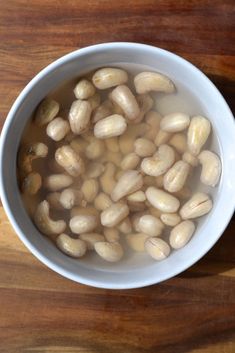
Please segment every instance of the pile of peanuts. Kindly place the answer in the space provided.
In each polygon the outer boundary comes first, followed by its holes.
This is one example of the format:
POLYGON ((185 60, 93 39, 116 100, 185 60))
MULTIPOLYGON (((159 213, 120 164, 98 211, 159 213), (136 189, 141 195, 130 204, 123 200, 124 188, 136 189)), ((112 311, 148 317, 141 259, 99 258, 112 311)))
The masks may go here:
POLYGON ((148 253, 154 260, 164 260, 170 253, 171 249, 179 249, 186 245, 195 231, 195 223, 191 220, 209 213, 212 207, 212 201, 209 195, 203 192, 192 192, 187 185, 188 178, 194 173, 194 168, 201 166, 200 182, 210 187, 215 187, 219 181, 221 170, 220 158, 212 151, 202 150, 211 132, 211 123, 204 116, 192 116, 178 112, 169 114, 163 117, 156 111, 152 109, 155 102, 149 92, 175 93, 176 86, 168 77, 156 72, 141 72, 134 77, 134 89, 129 89, 130 78, 127 72, 118 68, 102 68, 94 73, 91 80, 84 78, 79 80, 74 89, 75 99, 69 110, 68 117, 63 118, 59 116, 61 107, 54 99, 46 98, 39 105, 32 121, 39 129, 44 129, 48 139, 53 142, 53 150, 41 141, 21 145, 18 156, 19 181, 21 192, 31 197, 42 196, 33 214, 33 221, 40 232, 52 239, 60 250, 67 255, 76 258, 83 257, 87 251, 94 250, 103 259, 110 262, 118 262, 124 255, 124 242, 135 251, 148 253), (49 175, 43 176, 35 169, 34 160, 39 158, 46 158, 45 170, 49 164, 49 175))

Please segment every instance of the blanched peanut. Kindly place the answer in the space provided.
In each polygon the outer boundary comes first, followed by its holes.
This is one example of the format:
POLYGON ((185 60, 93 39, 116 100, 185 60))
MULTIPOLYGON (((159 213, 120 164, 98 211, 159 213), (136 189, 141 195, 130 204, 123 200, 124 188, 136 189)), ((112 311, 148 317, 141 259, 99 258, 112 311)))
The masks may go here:
POLYGON ((39 190, 41 187, 42 183, 42 179, 39 173, 31 172, 24 178, 21 184, 21 189, 23 193, 31 195, 35 195, 39 190))
POLYGON ((94 127, 94 136, 100 139, 104 139, 116 136, 118 136, 122 135, 125 130, 126 130, 127 126, 126 120, 120 115, 116 114, 113 114, 97 122, 94 127))
POLYGON ((96 178, 100 176, 104 172, 105 168, 103 164, 98 162, 90 162, 88 166, 86 172, 86 176, 89 178, 96 178))
POLYGON ((118 242, 120 239, 119 233, 117 229, 115 228, 105 228, 104 231, 104 235, 106 240, 111 243, 116 242, 118 242))
POLYGON ((119 138, 119 147, 122 154, 126 155, 131 152, 133 152, 134 146, 134 142, 136 139, 137 138, 144 135, 148 128, 148 125, 144 123, 140 123, 140 124, 129 126, 128 125, 127 129, 124 134, 122 134, 119 138))
POLYGON ((98 223, 97 217, 94 215, 90 214, 86 214, 82 215, 78 215, 71 218, 69 224, 71 231, 76 234, 85 233, 91 232, 92 231, 97 227, 98 223))
POLYGON ((214 153, 210 151, 206 150, 204 150, 199 154, 198 158, 202 167, 202 169, 200 177, 201 182, 206 185, 214 187, 218 183, 221 173, 221 163, 219 157, 214 153))
POLYGON ((155 152, 156 148, 155 144, 151 141, 144 138, 138 138, 134 143, 134 151, 137 155, 141 157, 145 157, 150 156, 155 152))
POLYGON ((46 197, 46 201, 47 200, 51 208, 55 209, 56 210, 64 210, 64 207, 61 205, 60 200, 60 195, 62 195, 58 192, 53 192, 49 193, 46 197))
POLYGON ((160 146, 159 147, 157 151, 152 158, 144 158, 141 164, 141 170, 146 174, 152 176, 158 176, 163 174, 171 167, 174 162, 175 158, 175 154, 173 148, 165 144, 160 146))
POLYGON ((84 163, 79 154, 74 151, 69 145, 64 145, 56 150, 55 155, 56 162, 65 169, 68 174, 75 177, 81 175, 84 171, 84 163))
POLYGON ((180 210, 180 216, 184 219, 189 219, 196 218, 202 216, 206 214, 211 210, 212 206, 212 201, 207 194, 199 192, 197 192, 186 202, 180 210))
POLYGON ((103 235, 96 233, 84 233, 80 235, 79 238, 80 239, 86 243, 87 249, 88 250, 94 250, 94 246, 96 242, 100 242, 105 241, 105 237, 103 235))
POLYGON ((150 95, 148 94, 141 94, 143 95, 138 95, 137 98, 136 98, 140 108, 140 112, 138 116, 134 121, 132 122, 136 124, 141 122, 144 118, 146 113, 153 107, 154 101, 150 95))
POLYGON ((131 220, 132 226, 136 232, 140 232, 139 223, 140 218, 144 215, 147 214, 147 211, 140 211, 142 212, 137 212, 131 215, 131 220))
POLYGON ((141 72, 135 76, 134 81, 135 88, 137 93, 140 94, 146 93, 152 91, 157 91, 161 92, 170 93, 174 92, 175 88, 173 82, 166 76, 157 72, 141 72))
POLYGON ((123 174, 116 184, 111 194, 111 199, 112 197, 113 201, 118 201, 125 196, 134 192, 140 189, 143 185, 143 178, 139 171, 133 170, 128 170, 123 174))
POLYGON ((95 73, 92 78, 93 83, 97 88, 102 90, 117 86, 126 83, 128 80, 128 76, 125 70, 114 68, 102 68, 95 72, 95 73))
POLYGON ((111 99, 117 104, 118 104, 123 111, 127 119, 131 120, 135 120, 139 115, 140 113, 140 109, 137 102, 136 98, 128 87, 124 85, 120 85, 115 88, 111 93, 111 99))
POLYGON ((41 202, 40 202, 38 206, 34 215, 34 222, 38 229, 45 235, 58 234, 62 233, 65 229, 66 228, 66 224, 63 220, 59 220, 55 221, 50 218, 49 211, 49 203, 45 200, 41 202))
POLYGON ((125 156, 124 157, 121 162, 121 165, 120 165, 123 170, 134 169, 137 167, 140 161, 140 157, 135 153, 133 152, 131 153, 130 153, 125 156))
POLYGON ((61 205, 66 209, 71 209, 75 206, 80 204, 82 200, 83 196, 80 190, 72 189, 73 188, 69 188, 65 189, 61 192, 59 200, 61 205))
POLYGON ((55 118, 59 111, 59 105, 55 100, 48 98, 47 98, 43 100, 38 107, 35 114, 35 122, 38 126, 42 126, 45 125, 55 118))
POLYGON ((128 216, 129 212, 128 206, 126 204, 119 202, 111 205, 103 211, 102 210, 101 217, 101 224, 104 226, 109 227, 113 227, 120 223, 120 222, 128 216))
POLYGON ((160 129, 164 131, 174 133, 172 132, 177 132, 185 130, 189 125, 190 123, 190 118, 187 114, 181 113, 172 113, 163 117, 160 123, 160 129))
POLYGON ((158 112, 154 111, 151 111, 147 113, 145 119, 146 122, 149 126, 149 128, 144 135, 144 137, 150 140, 154 141, 158 132, 160 128, 160 122, 162 118, 162 117, 158 112))
POLYGON ((86 148, 88 144, 88 142, 82 138, 80 137, 76 137, 78 138, 73 139, 70 143, 71 148, 78 154, 80 155, 84 154, 86 148))
POLYGON ((102 192, 98 194, 94 200, 94 204, 96 209, 100 211, 102 211, 109 207, 112 203, 112 201, 108 195, 102 192))
POLYGON ((130 220, 129 217, 126 217, 117 227, 120 232, 125 234, 129 234, 132 230, 132 225, 130 220))
POLYGON ((191 122, 188 129, 187 138, 187 142, 189 150, 192 154, 196 156, 199 154, 202 147, 206 142, 210 133, 211 129, 211 125, 209 121, 205 118, 202 116, 194 116, 191 120, 191 122))
POLYGON ((173 135, 169 141, 169 145, 170 145, 175 148, 177 152, 181 154, 185 152, 187 149, 187 139, 185 134, 183 133, 177 133, 173 135))
POLYGON ((133 193, 128 195, 127 198, 128 201, 137 202, 144 202, 146 199, 145 193, 141 190, 140 190, 138 191, 137 191, 133 193))
POLYGON ((105 150, 105 145, 103 141, 98 139, 96 139, 94 138, 88 145, 85 150, 85 154, 87 158, 91 160, 100 158, 103 154, 105 150))
POLYGON ((95 250, 100 257, 109 262, 116 262, 120 260, 123 257, 124 253, 124 252, 120 244, 116 242, 115 243, 105 242, 96 242, 94 246, 95 250))
POLYGON ((60 117, 58 117, 54 119, 47 125, 46 132, 49 137, 55 141, 59 141, 63 139, 65 136, 70 130, 70 126, 68 122, 60 117))
POLYGON ((60 190, 69 186, 73 183, 73 180, 71 176, 64 174, 54 174, 50 175, 44 179, 44 187, 51 191, 56 191, 60 190))
POLYGON ((113 114, 113 105, 111 101, 110 100, 106 100, 94 110, 92 116, 92 122, 95 123, 102 119, 103 119, 113 114))
POLYGON ((198 159, 197 157, 192 155, 190 152, 186 151, 187 152, 184 152, 182 156, 182 160, 186 162, 192 166, 192 167, 196 167, 198 164, 198 159))
POLYGON ((155 237, 151 237, 147 239, 145 243, 145 249, 150 256, 154 259, 159 261, 164 259, 168 257, 170 253, 170 248, 168 244, 163 240, 159 238, 155 237))
POLYGON ((182 161, 177 161, 166 173, 164 176, 163 181, 164 187, 167 191, 172 192, 176 192, 183 188, 190 171, 190 165, 187 163, 181 160, 182 161))
POLYGON ((126 240, 130 248, 137 252, 144 252, 145 250, 145 242, 149 237, 150 236, 146 234, 139 232, 141 233, 137 233, 129 234, 126 236, 126 240))
POLYGON ((156 208, 165 213, 175 213, 178 209, 180 205, 180 203, 178 199, 170 194, 162 190, 153 187, 149 187, 146 191, 146 196, 148 201, 156 208))
POLYGON ((72 103, 69 113, 69 119, 70 125, 72 132, 78 135, 82 134, 88 127, 88 126, 90 122, 91 113, 92 111, 90 103, 87 101, 77 100, 72 103))
POLYGON ((173 227, 177 225, 181 220, 180 216, 176 213, 164 213, 160 215, 160 218, 163 223, 168 226, 173 227))
POLYGON ((76 85, 74 89, 74 93, 76 98, 81 100, 85 100, 91 97, 95 94, 96 90, 92 83, 86 79, 81 79, 76 85))
POLYGON ((179 249, 183 247, 188 243, 192 236, 195 230, 195 226, 193 222, 188 220, 184 221, 175 226, 171 231, 170 235, 169 240, 171 247, 175 249, 179 249))
POLYGON ((157 218, 151 215, 143 215, 139 220, 138 226, 141 232, 142 232, 149 235, 150 236, 158 236, 162 233, 164 226, 162 222, 157 218))
POLYGON ((83 241, 84 240, 71 238, 71 237, 64 233, 62 233, 57 237, 56 242, 57 247, 65 254, 75 258, 79 258, 85 255, 87 248, 86 243, 83 241))
POLYGON ((96 197, 99 189, 99 185, 97 180, 95 179, 86 179, 83 183, 81 189, 81 191, 85 199, 88 203, 91 203, 96 197))
POLYGON ((113 138, 105 139, 105 144, 107 148, 110 152, 117 153, 119 152, 119 147, 118 138, 116 137, 111 137, 113 138))
POLYGON ((157 147, 163 144, 165 144, 169 141, 172 136, 172 134, 168 132, 164 131, 160 129, 159 130, 155 138, 154 142, 157 147))
POLYGON ((89 103, 91 107, 92 112, 97 108, 99 107, 101 101, 101 97, 99 93, 95 93, 92 97, 88 98, 87 100, 89 103))
POLYGON ((110 162, 106 164, 104 173, 102 175, 100 178, 100 184, 103 191, 107 194, 111 194, 116 184, 115 178, 114 178, 116 170, 116 168, 113 163, 110 163, 110 162))

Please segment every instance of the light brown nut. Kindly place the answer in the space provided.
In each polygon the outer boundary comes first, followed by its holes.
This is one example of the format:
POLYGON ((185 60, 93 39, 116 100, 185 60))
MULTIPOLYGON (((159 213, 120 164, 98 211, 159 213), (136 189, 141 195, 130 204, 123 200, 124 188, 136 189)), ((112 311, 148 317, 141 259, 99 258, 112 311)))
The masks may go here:
POLYGON ((81 191, 83 195, 85 200, 89 203, 93 202, 97 195, 99 189, 99 185, 97 180, 95 179, 85 179, 83 183, 81 189, 81 191))
POLYGON ((145 250, 145 242, 149 237, 150 236, 146 234, 139 232, 141 233, 136 233, 128 234, 126 237, 127 244, 128 244, 130 248, 137 252, 144 252, 145 250))
POLYGON ((79 258, 85 255, 87 249, 87 245, 86 244, 83 240, 79 239, 75 239, 71 237, 64 233, 62 233, 57 237, 56 242, 57 247, 64 253, 70 257, 79 258))
POLYGON ((140 109, 137 102, 136 98, 128 87, 124 85, 120 85, 115 88, 111 93, 111 98, 116 104, 120 106, 124 113, 126 118, 130 120, 134 120, 138 117, 140 113, 140 109))
POLYGON ((40 174, 39 173, 31 172, 24 178, 21 184, 21 191, 26 194, 33 195, 34 195, 38 192, 41 187, 42 183, 42 179, 40 174))
POLYGON ((116 168, 114 164, 109 162, 109 163, 106 164, 104 173, 102 174, 100 178, 100 182, 101 188, 105 193, 110 195, 114 188, 116 184, 115 176, 116 170, 116 168))
POLYGON ((84 168, 84 163, 82 159, 79 155, 79 154, 74 151, 69 145, 65 145, 63 146, 58 148, 55 153, 55 158, 57 163, 65 169, 67 173, 74 177, 76 177, 80 175, 84 172, 85 166, 84 168))
POLYGON ((152 91, 156 91, 168 93, 171 93, 175 91, 175 87, 172 81, 166 76, 160 73, 156 72, 142 72, 138 74, 137 74, 134 79, 134 83, 136 91, 139 94, 143 94, 152 91))
POLYGON ((105 167, 102 163, 96 162, 92 162, 87 166, 86 175, 89 178, 97 178, 102 175, 105 169, 105 167))
POLYGON ((204 193, 198 192, 197 192, 186 202, 180 210, 180 216, 184 219, 191 219, 195 218, 200 217, 208 213, 212 208, 212 201, 208 195, 204 193))
POLYGON ((189 125, 190 123, 190 119, 189 115, 182 113, 172 113, 163 117, 160 123, 160 126, 161 130, 172 133, 182 131, 186 129, 189 125))
POLYGON ((143 215, 139 220, 138 226, 141 232, 142 232, 149 235, 150 236, 158 236, 162 233, 164 226, 162 222, 157 218, 152 215, 143 215))
POLYGON ((160 145, 157 151, 152 158, 144 158, 142 161, 141 166, 141 170, 146 174, 152 176, 158 176, 163 174, 171 167, 175 160, 175 154, 173 148, 165 144, 161 145, 160 145))
POLYGON ((152 187, 148 187, 146 191, 146 196, 151 205, 163 212, 166 213, 175 213, 178 209, 180 205, 180 203, 178 199, 170 194, 162 190, 152 187))
POLYGON ((144 138, 138 138, 134 143, 134 151, 138 156, 142 157, 146 157, 150 156, 155 152, 156 148, 155 144, 151 141, 144 138))
POLYGON ((175 226, 171 231, 170 235, 169 240, 171 247, 175 249, 179 249, 183 247, 188 243, 192 236, 195 230, 195 226, 193 222, 188 220, 184 221, 175 226))
POLYGON ((32 164, 35 159, 40 158, 44 158, 47 156, 48 152, 48 148, 45 144, 40 142, 35 142, 37 143, 30 144, 26 144, 21 146, 18 154, 17 163, 20 173, 24 175, 24 176, 32 172, 33 172, 33 166, 32 164))
POLYGON ((121 170, 135 169, 138 165, 140 161, 140 157, 135 153, 134 152, 127 154, 122 160, 120 166, 123 169, 121 170))
POLYGON ((105 228, 104 231, 104 235, 106 240, 111 243, 119 242, 120 238, 118 230, 115 228, 105 228))
POLYGON ((199 161, 202 166, 202 169, 200 177, 201 182, 206 185, 214 187, 218 184, 220 178, 221 172, 221 162, 219 157, 214 153, 208 150, 205 150, 200 153, 198 157, 199 161))
POLYGON ((79 205, 80 205, 83 197, 82 191, 71 188, 65 188, 61 193, 59 199, 60 204, 62 205, 64 209, 72 209, 74 206, 79 205))
POLYGON ((145 249, 150 256, 154 259, 159 261, 162 260, 163 260, 169 256, 170 252, 170 248, 168 244, 163 240, 157 237, 151 237, 147 239, 145 243, 145 249))
POLYGON ((94 245, 96 253, 105 260, 109 262, 118 262, 123 257, 124 253, 124 252, 121 245, 119 243, 115 242, 116 243, 104 242, 98 242, 94 245))
POLYGON ((70 186, 73 182, 73 178, 71 176, 64 174, 53 174, 51 175, 50 175, 44 179, 44 187, 49 190, 52 191, 57 191, 65 188, 70 186))
POLYGON ((117 86, 125 83, 128 81, 128 77, 127 72, 121 69, 110 67, 112 68, 102 68, 95 72, 95 73, 92 78, 93 83, 97 88, 102 90, 117 86))
POLYGON ((112 201, 108 195, 103 192, 102 192, 98 194, 94 200, 94 205, 97 210, 102 211, 109 207, 112 203, 112 201))
POLYGON ((183 133, 176 133, 170 138, 169 142, 168 142, 170 146, 174 147, 178 153, 183 154, 187 149, 187 139, 185 134, 183 133))
POLYGON ((46 132, 49 137, 55 141, 59 141, 63 139, 65 136, 70 130, 70 126, 68 122, 60 117, 58 117, 54 119, 47 125, 46 132))
POLYGON ((90 103, 90 104, 92 112, 97 108, 98 108, 101 102, 101 97, 99 93, 98 92, 96 93, 91 97, 86 100, 90 103))
POLYGON ((119 231, 124 234, 129 234, 132 230, 132 225, 129 217, 126 218, 117 226, 119 231))
POLYGON ((45 125, 55 118, 59 111, 59 104, 54 100, 49 98, 45 98, 39 105, 36 111, 35 116, 35 122, 38 126, 42 126, 45 125))
POLYGON ((110 100, 106 100, 94 110, 92 114, 92 118, 91 119, 93 123, 95 123, 102 119, 103 119, 113 114, 113 105, 111 101, 110 100))
POLYGON ((149 94, 141 94, 143 95, 138 95, 137 98, 136 98, 140 108, 140 112, 138 116, 138 117, 132 122, 136 124, 141 122, 144 118, 146 113, 152 108, 154 104, 154 100, 152 98, 149 94))
POLYGON ((127 127, 127 125, 126 121, 122 116, 117 114, 113 114, 97 122, 94 127, 94 136, 100 139, 104 139, 112 137, 119 136, 123 134, 127 127))
POLYGON ((175 163, 165 174, 163 179, 164 189, 170 192, 176 192, 182 189, 186 181, 190 171, 190 165, 184 161, 180 160, 175 163))
POLYGON ((128 170, 123 174, 116 184, 111 194, 111 197, 115 202, 118 201, 125 196, 130 194, 140 189, 143 185, 143 178, 139 171, 133 170, 128 170))
POLYGON ((52 192, 48 194, 47 193, 46 199, 48 202, 51 208, 55 210, 60 210, 60 211, 64 210, 64 207, 61 205, 60 200, 60 195, 62 195, 58 192, 52 192))
POLYGON ((146 200, 146 196, 144 192, 141 190, 139 190, 135 192, 131 194, 130 193, 127 197, 127 200, 133 202, 144 202, 146 200))
POLYGON ((176 213, 164 213, 160 215, 160 218, 163 223, 168 226, 173 227, 177 225, 181 220, 181 217, 176 213))
POLYGON ((119 202, 111 205, 103 211, 102 210, 101 217, 101 224, 106 227, 114 227, 127 217, 129 213, 129 209, 127 205, 123 203, 119 202))
POLYGON ((77 100, 72 103, 69 113, 69 121, 71 129, 74 134, 79 135, 83 133, 88 127, 90 122, 91 114, 92 111, 90 103, 87 101, 77 100))
POLYGON ((45 200, 41 202, 40 202, 38 206, 34 215, 34 222, 37 227, 41 233, 42 232, 45 235, 58 234, 62 233, 65 229, 66 228, 66 224, 63 220, 59 220, 55 221, 50 218, 49 211, 49 203, 45 200))
POLYGON ((91 97, 95 94, 96 90, 92 83, 89 80, 85 79, 81 79, 76 85, 74 89, 74 93, 76 98, 81 100, 85 100, 91 97))
POLYGON ((116 137, 111 137, 113 138, 105 139, 105 144, 108 150, 113 153, 118 153, 119 151, 119 145, 118 138, 116 137))
POLYGON ((172 137, 172 133, 167 132, 160 129, 159 130, 155 138, 154 142, 157 147, 161 146, 160 145, 168 143, 168 142, 171 138, 172 137))
POLYGON ((95 215, 89 214, 81 214, 76 216, 75 216, 70 219, 69 226, 72 232, 76 234, 87 233, 91 232, 97 227, 98 223, 97 217, 95 215))
POLYGON ((187 152, 184 152, 182 156, 182 160, 186 162, 192 166, 192 167, 196 167, 198 164, 198 159, 197 157, 192 155, 190 152, 186 151, 187 152))
POLYGON ((160 126, 160 122, 162 118, 162 117, 158 112, 154 111, 151 111, 147 113, 145 118, 145 122, 148 124, 149 128, 144 135, 144 137, 152 141, 154 141, 158 132, 159 132, 160 126))
POLYGON ((94 247, 95 243, 105 241, 105 237, 103 235, 96 233, 84 233, 80 235, 79 238, 80 239, 86 243, 87 249, 88 250, 94 250, 94 247))
POLYGON ((144 135, 148 128, 148 125, 144 123, 139 123, 141 124, 131 125, 132 126, 129 125, 124 133, 119 138, 119 148, 123 155, 127 155, 128 153, 133 152, 134 146, 134 142, 136 139, 137 138, 144 135))
POLYGON ((211 129, 211 125, 209 121, 209 120, 202 116, 194 116, 191 120, 191 122, 189 126, 187 136, 187 140, 188 148, 191 153, 196 156, 199 154, 202 147, 206 142, 210 133, 211 129))
POLYGON ((100 158, 104 153, 105 149, 105 145, 103 141, 98 139, 94 138, 87 146, 85 150, 85 155, 88 159, 92 160, 100 158))

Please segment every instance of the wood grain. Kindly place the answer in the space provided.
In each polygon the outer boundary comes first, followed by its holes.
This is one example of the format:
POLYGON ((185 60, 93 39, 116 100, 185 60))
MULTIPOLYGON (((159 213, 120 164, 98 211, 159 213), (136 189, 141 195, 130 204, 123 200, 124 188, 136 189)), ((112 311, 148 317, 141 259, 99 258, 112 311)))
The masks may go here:
MULTIPOLYGON (((117 291, 97 289, 77 284, 63 278, 47 268, 31 255, 14 233, 1 207, 0 210, 0 352, 15 353, 65 353, 86 352, 107 353, 111 352, 140 353, 235 353, 235 249, 234 242, 235 222, 231 221, 223 236, 209 253, 192 268, 178 276, 161 284, 137 290, 117 291)), ((38 71, 57 58, 77 48, 96 43, 112 41, 133 41, 155 45, 178 53, 202 69, 220 89, 233 111, 235 111, 235 6, 233 0, 181 0, 177 2, 168 0, 150 1, 85 1, 37 0, 33 1, 21 0, 0 1, 0 126, 2 126, 11 105, 24 86, 38 71)))

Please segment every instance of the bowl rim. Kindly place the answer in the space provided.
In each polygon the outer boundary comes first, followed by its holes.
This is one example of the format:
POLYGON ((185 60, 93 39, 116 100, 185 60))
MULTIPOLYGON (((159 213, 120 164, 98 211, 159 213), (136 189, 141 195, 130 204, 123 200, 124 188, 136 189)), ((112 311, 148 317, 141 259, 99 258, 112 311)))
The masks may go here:
POLYGON ((22 102, 27 95, 38 81, 56 68, 77 57, 106 49, 115 49, 128 47, 133 46, 137 49, 148 49, 154 50, 169 56, 187 66, 194 71, 205 80, 206 79, 208 84, 219 94, 228 113, 228 117, 235 128, 234 117, 227 103, 221 93, 208 77, 200 70, 190 62, 178 55, 164 49, 150 45, 131 42, 109 42, 105 43, 97 44, 75 50, 57 59, 40 71, 24 88, 18 96, 12 106, 8 114, 2 129, 0 141, 0 194, 3 206, 7 216, 14 230, 25 246, 29 249, 32 254, 48 267, 63 276, 78 283, 84 284, 98 288, 113 289, 127 289, 138 288, 156 284, 171 278, 181 273, 193 265, 198 261, 211 249, 221 236, 226 228, 234 212, 235 206, 235 199, 229 213, 224 218, 223 225, 217 235, 209 245, 205 247, 199 256, 195 256, 190 263, 188 263, 167 275, 160 277, 160 280, 156 281, 155 277, 147 281, 142 279, 132 282, 127 285, 120 284, 112 285, 114 284, 108 285, 98 280, 87 279, 86 277, 78 274, 74 275, 74 274, 55 263, 49 257, 38 251, 36 247, 29 241, 27 237, 22 231, 17 222, 12 214, 4 186, 4 179, 2 171, 2 166, 4 162, 3 149, 8 133, 10 127, 15 114, 19 108, 22 102))

